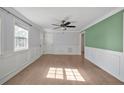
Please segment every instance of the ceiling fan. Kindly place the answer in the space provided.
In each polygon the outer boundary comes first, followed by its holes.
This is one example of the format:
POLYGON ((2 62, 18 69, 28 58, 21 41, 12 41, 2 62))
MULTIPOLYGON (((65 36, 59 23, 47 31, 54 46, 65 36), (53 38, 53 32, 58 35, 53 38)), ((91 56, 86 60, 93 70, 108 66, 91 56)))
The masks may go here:
POLYGON ((77 27, 73 25, 69 25, 71 24, 75 21, 68 21, 69 18, 65 18, 63 21, 62 19, 60 24, 52 24, 53 26, 57 26, 53 29, 57 29, 62 28, 63 30, 67 30, 67 28, 73 28, 77 27))

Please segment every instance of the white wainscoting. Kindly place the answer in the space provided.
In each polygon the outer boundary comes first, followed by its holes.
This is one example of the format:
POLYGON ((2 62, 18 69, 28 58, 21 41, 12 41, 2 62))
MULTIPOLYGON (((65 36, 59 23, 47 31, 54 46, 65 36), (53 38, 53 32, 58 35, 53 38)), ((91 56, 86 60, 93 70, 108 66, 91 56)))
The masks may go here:
POLYGON ((85 47, 85 58, 89 60, 91 62, 104 70, 120 80, 124 82, 124 59, 123 61, 124 57, 124 54, 120 52, 118 52, 107 50, 96 48, 89 47, 85 47))
POLYGON ((37 59, 42 55, 40 51, 41 51, 41 48, 40 47, 36 47, 34 48, 30 48, 30 49, 25 51, 17 52, 12 53, 5 56, 1 56, 0 59, 0 61, 2 65, 0 65, 0 84, 2 84, 11 78, 26 67, 37 59))

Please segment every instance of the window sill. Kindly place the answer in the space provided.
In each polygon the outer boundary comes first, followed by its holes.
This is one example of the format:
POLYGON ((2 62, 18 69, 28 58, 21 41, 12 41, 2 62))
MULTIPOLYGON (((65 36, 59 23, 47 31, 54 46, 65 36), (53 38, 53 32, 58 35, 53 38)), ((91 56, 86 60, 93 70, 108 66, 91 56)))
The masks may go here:
POLYGON ((23 48, 21 49, 15 49, 14 52, 21 52, 28 51, 30 49, 28 48, 23 48))

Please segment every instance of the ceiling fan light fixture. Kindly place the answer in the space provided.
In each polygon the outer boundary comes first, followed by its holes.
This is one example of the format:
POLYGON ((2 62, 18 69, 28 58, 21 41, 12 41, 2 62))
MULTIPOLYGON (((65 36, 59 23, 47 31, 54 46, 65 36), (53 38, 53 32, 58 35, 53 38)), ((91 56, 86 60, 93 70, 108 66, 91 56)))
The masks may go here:
POLYGON ((73 28, 77 27, 73 25, 69 25, 73 23, 72 22, 67 20, 61 20, 61 24, 52 24, 52 25, 57 27, 54 29, 57 29, 61 28, 63 30, 67 30, 67 28, 73 28))

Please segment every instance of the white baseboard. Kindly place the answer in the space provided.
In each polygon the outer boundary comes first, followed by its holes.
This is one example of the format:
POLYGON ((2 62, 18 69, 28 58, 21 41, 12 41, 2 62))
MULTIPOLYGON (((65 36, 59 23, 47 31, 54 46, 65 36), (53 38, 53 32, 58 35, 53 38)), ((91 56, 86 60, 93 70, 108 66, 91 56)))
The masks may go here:
POLYGON ((123 55, 124 57, 123 53, 109 50, 102 49, 89 47, 85 47, 85 58, 87 59, 94 64, 101 68, 115 77, 121 81, 123 81, 124 83, 124 75, 123 71, 124 73, 124 68, 122 68, 122 65, 124 65, 124 63, 122 59, 123 55))

